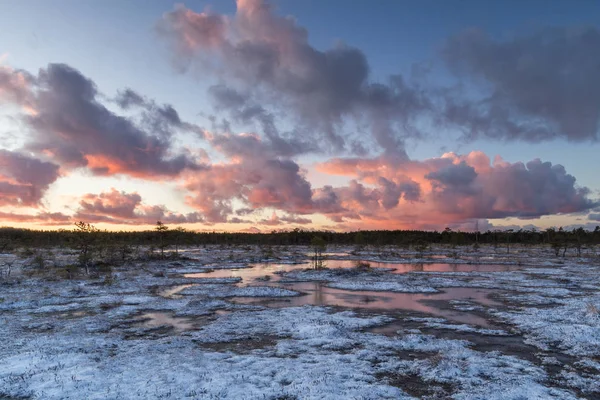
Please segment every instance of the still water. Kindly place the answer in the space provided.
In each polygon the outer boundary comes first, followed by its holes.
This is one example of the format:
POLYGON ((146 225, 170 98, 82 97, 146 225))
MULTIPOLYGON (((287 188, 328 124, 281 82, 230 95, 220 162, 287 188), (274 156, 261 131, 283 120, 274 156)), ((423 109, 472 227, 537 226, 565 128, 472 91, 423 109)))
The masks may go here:
MULTIPOLYGON (((392 311, 398 310, 418 312, 445 318, 451 321, 486 327, 490 326, 486 319, 470 311, 459 311, 452 308, 448 302, 452 300, 466 301, 472 304, 493 307, 502 305, 491 299, 490 295, 498 291, 464 287, 444 289, 438 293, 403 293, 372 291, 352 291, 327 287, 327 282, 298 282, 288 283, 280 282, 280 273, 301 269, 310 268, 310 264, 293 264, 259 263, 248 268, 236 269, 220 269, 212 271, 184 274, 188 278, 217 278, 238 277, 242 279, 240 286, 265 285, 281 287, 303 293, 302 295, 294 297, 275 298, 237 297, 229 300, 233 302, 247 304, 259 304, 270 307, 284 307, 308 305, 325 306, 335 306, 351 308, 392 311)), ((408 264, 369 262, 371 268, 385 268, 392 273, 431 272, 499 272, 517 270, 519 266, 494 264, 458 264, 444 263, 408 264)), ((351 268, 356 266, 356 260, 327 260, 327 268, 351 268)), ((180 285, 164 291, 161 295, 173 296, 190 285, 180 285)))

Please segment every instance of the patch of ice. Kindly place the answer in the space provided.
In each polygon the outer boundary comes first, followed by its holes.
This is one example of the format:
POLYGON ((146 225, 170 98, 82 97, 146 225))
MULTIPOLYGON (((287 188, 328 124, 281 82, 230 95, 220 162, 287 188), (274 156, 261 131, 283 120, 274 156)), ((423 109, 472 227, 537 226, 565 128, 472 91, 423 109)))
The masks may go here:
POLYGON ((397 282, 380 282, 358 281, 337 281, 326 284, 329 287, 340 289, 359 291, 385 291, 390 292, 413 293, 436 293, 439 291, 431 287, 414 285, 397 282))
POLYGON ((245 287, 213 285, 208 284, 206 285, 191 286, 182 290, 180 294, 186 295, 205 296, 215 298, 242 297, 291 297, 300 295, 300 293, 295 291, 276 287, 266 286, 249 286, 245 287))
POLYGON ((403 320, 409 321, 422 322, 424 326, 431 328, 452 330, 460 332, 464 332, 475 333, 483 335, 496 336, 506 336, 511 334, 503 330, 489 329, 479 328, 473 327, 469 325, 463 324, 451 324, 446 320, 442 318, 428 318, 412 317, 408 317, 403 320))

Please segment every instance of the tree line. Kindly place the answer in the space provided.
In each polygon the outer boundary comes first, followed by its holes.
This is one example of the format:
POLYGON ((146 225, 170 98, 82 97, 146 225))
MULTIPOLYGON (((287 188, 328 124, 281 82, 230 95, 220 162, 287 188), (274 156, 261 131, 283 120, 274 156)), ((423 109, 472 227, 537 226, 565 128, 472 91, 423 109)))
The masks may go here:
POLYGON ((600 226, 591 231, 580 228, 574 230, 556 229, 552 228, 544 230, 517 230, 474 232, 453 231, 449 227, 442 231, 399 230, 381 230, 345 232, 337 232, 296 229, 264 233, 228 232, 198 232, 181 228, 172 229, 158 220, 155 229, 143 231, 115 231, 99 230, 89 224, 80 221, 73 230, 35 230, 7 227, 0 228, 0 252, 13 248, 32 247, 56 247, 77 248, 81 247, 82 237, 93 237, 94 241, 109 244, 133 246, 153 246, 163 252, 167 247, 175 251, 182 246, 225 245, 311 245, 315 237, 319 237, 327 245, 386 246, 421 246, 425 244, 442 244, 454 246, 481 245, 510 246, 514 244, 529 245, 550 245, 557 251, 569 247, 579 248, 587 246, 600 244, 600 226))

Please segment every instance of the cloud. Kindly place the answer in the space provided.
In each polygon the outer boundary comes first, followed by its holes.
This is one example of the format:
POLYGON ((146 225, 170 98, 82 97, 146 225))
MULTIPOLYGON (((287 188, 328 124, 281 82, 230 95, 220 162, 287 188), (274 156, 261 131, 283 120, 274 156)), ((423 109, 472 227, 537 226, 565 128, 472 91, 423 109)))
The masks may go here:
MULTIPOLYGON (((515 217, 524 219, 560 213, 587 212, 598 204, 563 166, 535 159, 526 163, 508 163, 476 151, 465 155, 451 153, 421 161, 409 159, 404 142, 426 138, 428 126, 458 128, 466 139, 526 140, 532 142, 555 139, 597 141, 600 112, 600 32, 595 28, 552 28, 502 41, 475 29, 452 37, 443 48, 444 63, 459 78, 455 87, 431 87, 417 77, 396 75, 376 81, 364 52, 341 41, 325 51, 310 45, 308 32, 292 18, 278 15, 273 7, 263 0, 239 0, 234 15, 221 15, 210 11, 196 12, 181 5, 163 15, 156 28, 168 42, 181 73, 193 69, 212 79, 208 93, 215 115, 209 115, 210 131, 183 120, 177 110, 126 87, 111 98, 100 91, 92 80, 66 64, 50 64, 35 74, 0 65, 0 103, 21 108, 18 118, 27 136, 24 147, 16 151, 0 150, 0 206, 39 206, 48 187, 62 174, 81 168, 98 175, 126 175, 149 180, 172 179, 187 193, 186 203, 197 211, 184 215, 159 206, 146 206, 138 194, 113 191, 83 196, 74 217, 93 222, 144 224, 162 220, 168 223, 250 223, 272 225, 311 223, 310 215, 323 215, 344 229, 371 228, 459 227, 498 218, 515 217), (332 157, 318 166, 320 173, 348 176, 346 185, 313 187, 301 165, 307 156, 332 157), (180 133, 190 133, 206 142, 205 157, 173 146, 180 133), (258 222, 251 215, 265 210, 273 215, 258 222), (235 126, 244 126, 243 134, 234 132, 235 126), (207 165, 209 152, 216 162, 207 165)), ((8 218, 60 222, 61 214, 3 214, 8 218)))
POLYGON ((289 160, 267 159, 263 160, 255 159, 242 159, 236 162, 218 165, 213 165, 210 169, 189 174, 184 187, 192 193, 187 200, 187 204, 201 210, 209 222, 227 222, 227 216, 234 213, 234 200, 253 210, 270 207, 293 213, 303 213, 312 211, 311 204, 312 191, 310 183, 304 177, 297 163, 289 160))
POLYGON ((293 214, 304 214, 314 212, 316 204, 313 200, 313 190, 304 173, 297 162, 285 157, 279 157, 280 152, 277 145, 254 134, 217 134, 206 132, 205 136, 213 149, 218 151, 227 158, 227 162, 215 164, 204 170, 186 174, 182 187, 191 194, 187 197, 188 205, 200 210, 209 222, 247 222, 243 220, 227 218, 234 214, 238 216, 250 214, 258 209, 273 208, 293 214))
POLYGON ((588 215, 588 219, 592 221, 600 221, 600 213, 592 213, 588 215))
POLYGON ((203 222, 202 216, 197 213, 182 214, 169 211, 163 206, 150 206, 142 204, 142 199, 140 195, 136 193, 131 193, 121 192, 113 188, 109 191, 98 194, 85 194, 80 201, 78 209, 72 218, 75 220, 81 220, 91 223, 104 223, 133 225, 138 224, 154 224, 159 220, 165 223, 178 224, 203 222))
MULTIPOLYGON (((228 119, 211 119, 219 128, 203 137, 229 160, 197 174, 188 174, 185 186, 192 194, 187 201, 214 222, 241 221, 239 210, 273 209, 298 215, 323 214, 338 223, 365 224, 381 227, 458 224, 479 219, 513 217, 527 218, 588 210, 594 203, 588 189, 576 186, 575 178, 561 166, 538 160, 511 164, 498 159, 493 162, 481 151, 462 156, 451 154, 422 161, 410 160, 404 149, 405 140, 425 138, 423 127, 430 123, 459 128, 469 140, 483 136, 499 139, 536 141, 557 138, 576 140, 596 139, 600 109, 598 79, 597 32, 593 29, 575 31, 547 30, 502 42, 473 30, 449 39, 442 53, 447 66, 463 81, 457 87, 430 87, 423 80, 392 76, 387 81, 373 82, 367 57, 361 50, 341 42, 327 50, 316 49, 309 43, 308 32, 292 18, 279 16, 271 5, 261 0, 238 0, 235 15, 221 15, 206 11, 198 13, 181 6, 163 16, 158 30, 168 40, 181 67, 196 68, 218 80, 208 91, 216 112, 228 119), (356 157, 339 157, 320 164, 321 172, 352 177, 346 186, 313 188, 304 175, 296 158, 304 154, 329 152, 339 155, 353 153, 356 157), (232 134, 230 121, 248 127, 256 127, 261 133, 232 134), (277 124, 283 113, 293 128, 283 134, 277 124), (367 157, 376 150, 380 157, 367 157), (587 91, 585 81, 593 81, 587 91)), ((280 222, 273 218, 262 222, 274 224, 280 222)))
POLYGON ((488 157, 480 152, 473 152, 466 155, 446 154, 442 157, 418 161, 394 162, 383 157, 370 159, 334 159, 319 166, 319 171, 355 176, 348 186, 329 189, 335 194, 336 201, 342 211, 335 213, 333 220, 338 222, 347 219, 359 219, 361 224, 382 227, 418 227, 437 228, 470 220, 513 217, 530 218, 561 213, 570 213, 587 211, 599 204, 590 198, 590 189, 576 186, 576 178, 566 172, 565 167, 536 159, 526 163, 508 163, 497 157, 492 164, 488 157), (404 192, 389 190, 387 182, 395 182, 396 187, 400 187, 401 182, 407 182, 412 189, 404 192))
POLYGON ((232 110, 235 117, 260 118, 265 132, 272 128, 273 114, 266 111, 266 107, 286 113, 295 123, 298 130, 307 139, 320 140, 320 148, 338 151, 364 149, 359 143, 365 140, 360 137, 348 138, 342 132, 344 124, 365 125, 374 141, 387 152, 404 156, 404 138, 419 134, 416 122, 421 114, 429 112, 431 107, 429 100, 418 87, 411 85, 400 76, 391 77, 388 82, 373 82, 370 78, 370 66, 362 50, 341 43, 323 52, 309 45, 307 31, 291 18, 278 16, 269 4, 261 0, 239 0, 235 16, 224 16, 206 12, 198 13, 180 6, 165 14, 159 23, 159 32, 167 38, 177 58, 186 65, 201 65, 203 71, 210 71, 227 82, 211 90, 219 106, 232 110), (266 125, 265 118, 272 120, 266 125))
POLYGON ((263 225, 272 226, 276 226, 290 224, 296 224, 303 225, 312 223, 311 219, 291 215, 287 215, 279 217, 276 212, 273 212, 270 218, 259 221, 258 224, 263 225))
POLYGON ((191 58, 196 50, 203 49, 217 48, 226 43, 226 39, 227 19, 223 16, 214 14, 208 11, 199 13, 194 12, 186 8, 182 5, 176 5, 174 11, 164 14, 162 19, 157 26, 159 32, 172 40, 172 44, 180 57, 191 58))
POLYGON ((310 146, 299 140, 292 139, 288 141, 273 139, 268 138, 264 139, 257 135, 248 133, 236 134, 218 134, 206 133, 206 137, 213 148, 228 157, 236 158, 240 157, 261 159, 262 158, 289 158, 293 155, 306 152, 306 149, 310 146))
POLYGON ((468 186, 477 178, 477 174, 472 166, 467 165, 465 161, 462 161, 458 164, 452 164, 444 167, 436 171, 431 172, 424 177, 428 179, 436 181, 440 184, 455 187, 468 186))
POLYGON ((36 159, 24 154, 7 150, 0 149, 0 206, 8 205, 13 206, 38 206, 46 191, 51 184, 57 180, 60 175, 58 166, 52 163, 36 159))
POLYGON ((8 66, 2 65, 0 59, 0 102, 14 103, 20 106, 27 106, 30 101, 30 88, 32 84, 33 78, 30 74, 25 71, 12 69, 8 66))
MULTIPOLYGON (((208 92, 213 101, 216 111, 226 111, 235 122, 248 126, 256 122, 264 134, 263 143, 269 147, 269 151, 275 156, 287 157, 291 157, 307 153, 319 151, 319 147, 294 132, 281 133, 276 124, 274 115, 266 110, 263 106, 252 102, 251 94, 244 94, 222 84, 211 86, 208 92)), ((224 131, 230 131, 229 122, 224 120, 224 131)), ((230 134, 228 138, 233 138, 230 134)))
POLYGON ((393 75, 387 81, 373 82, 369 61, 361 50, 341 42, 326 51, 319 50, 309 44, 308 32, 292 18, 277 15, 273 7, 263 0, 238 0, 236 14, 228 16, 206 12, 198 13, 181 6, 165 14, 159 23, 161 33, 167 38, 179 60, 185 60, 188 66, 201 65, 203 72, 210 71, 220 80, 210 91, 218 111, 225 111, 235 121, 246 123, 255 119, 270 138, 281 136, 275 126, 276 112, 284 113, 294 122, 298 133, 308 143, 319 141, 319 150, 346 151, 361 155, 376 149, 373 143, 389 155, 407 158, 404 146, 406 140, 427 137, 426 123, 459 130, 467 140, 487 138, 536 142, 560 138, 575 141, 598 140, 600 130, 600 31, 595 27, 568 28, 564 27, 545 28, 506 40, 497 39, 481 30, 472 29, 453 36, 445 42, 441 55, 445 66, 456 75, 459 84, 429 85, 425 79, 417 74, 408 79, 400 75, 393 75))
POLYGON ((443 56, 450 69, 486 94, 481 98, 467 97, 452 91, 448 93, 445 114, 447 121, 462 129, 467 137, 473 139, 480 137, 511 140, 520 139, 532 142, 558 138, 574 141, 598 140, 600 128, 600 48, 600 32, 596 27, 580 28, 555 27, 542 29, 528 35, 515 37, 509 40, 498 40, 480 30, 470 30, 454 36, 445 45, 443 56))
MULTIPOLYGON (((248 220, 241 218, 259 210, 272 209, 295 215, 321 214, 338 223, 352 222, 358 227, 373 226, 383 228, 424 226, 437 228, 470 220, 508 217, 533 218, 545 215, 586 211, 596 206, 588 189, 576 186, 576 179, 561 166, 535 159, 527 163, 508 163, 497 157, 492 163, 484 153, 474 152, 464 155, 448 153, 441 157, 419 161, 390 156, 384 153, 377 158, 335 158, 318 165, 316 170, 328 174, 342 174, 353 178, 346 186, 313 188, 300 167, 295 161, 279 158, 268 142, 253 134, 205 134, 214 149, 220 151, 230 161, 213 165, 207 170, 185 174, 184 189, 191 193, 185 201, 203 214, 210 223, 227 222, 244 223, 248 220)), ((264 225, 274 225, 284 221, 275 213, 276 218, 261 221, 264 225)))
POLYGON ((66 225, 70 224, 71 220, 71 216, 66 215, 61 213, 56 213, 42 212, 35 214, 27 214, 0 212, 0 220, 15 223, 21 223, 25 222, 32 223, 37 223, 45 225, 66 225))
POLYGON ((197 127, 182 121, 176 111, 170 105, 158 105, 129 90, 120 94, 116 102, 126 109, 135 107, 141 111, 136 118, 118 115, 103 105, 99 100, 104 97, 98 91, 94 82, 66 64, 50 64, 45 68, 40 70, 37 76, 30 76, 18 71, 4 69, 0 71, 0 87, 7 100, 29 108, 29 112, 21 116, 31 135, 26 145, 26 150, 39 154, 43 154, 67 169, 85 167, 98 175, 126 174, 132 176, 155 179, 161 176, 175 176, 187 169, 195 170, 203 168, 187 154, 175 154, 171 148, 171 140, 177 131, 200 131, 197 127))

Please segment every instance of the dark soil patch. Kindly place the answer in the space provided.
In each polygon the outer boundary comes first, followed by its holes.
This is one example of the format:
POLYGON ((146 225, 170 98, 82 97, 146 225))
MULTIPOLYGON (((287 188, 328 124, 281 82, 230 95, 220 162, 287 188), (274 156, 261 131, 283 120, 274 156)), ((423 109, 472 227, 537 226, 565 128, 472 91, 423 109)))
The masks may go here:
POLYGON ((278 341, 284 339, 284 338, 276 336, 266 335, 265 336, 251 337, 239 340, 224 342, 211 343, 197 342, 200 347, 204 349, 219 352, 232 352, 238 354, 248 354, 255 350, 268 348, 276 345, 278 341))
POLYGON ((415 374, 406 374, 406 375, 390 373, 382 373, 376 374, 376 378, 380 379, 392 386, 399 388, 410 395, 413 396, 424 399, 446 399, 450 398, 453 391, 452 389, 452 385, 448 384, 431 383, 424 380, 419 376, 415 374))

